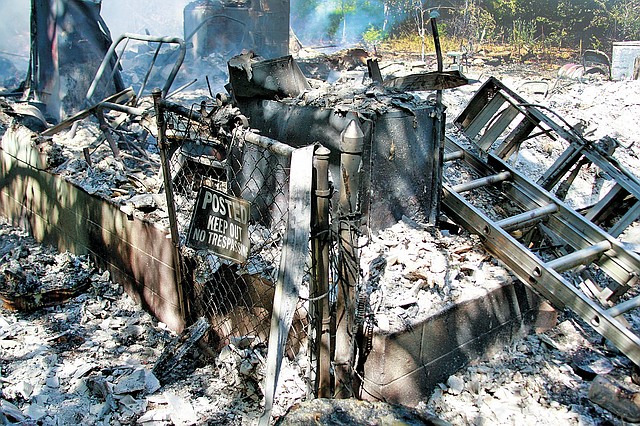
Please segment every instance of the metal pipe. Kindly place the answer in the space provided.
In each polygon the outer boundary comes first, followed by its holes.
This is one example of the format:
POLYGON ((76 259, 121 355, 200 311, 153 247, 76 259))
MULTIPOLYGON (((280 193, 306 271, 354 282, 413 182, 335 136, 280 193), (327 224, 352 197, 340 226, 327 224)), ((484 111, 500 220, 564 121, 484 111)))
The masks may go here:
MULTIPOLYGON (((437 25, 436 20, 439 16, 439 13, 436 11, 430 11, 430 22, 431 24, 437 61, 437 70, 439 73, 443 72, 444 65, 443 64, 443 59, 441 47, 437 25)), ((440 110, 442 103, 442 89, 438 89, 436 92, 436 105, 440 110)))
POLYGON ((525 224, 541 217, 547 216, 558 211, 558 206, 553 203, 519 214, 501 220, 496 222, 496 225, 507 231, 520 227, 525 224))
POLYGON ((186 83, 167 95, 166 97, 167 99, 172 97, 173 96, 189 87, 197 82, 197 79, 193 79, 192 81, 186 83))
POLYGON ((633 309, 640 307, 640 295, 619 304, 611 308, 607 309, 606 313, 613 317, 619 316, 633 309))
POLYGON ((242 134, 243 140, 254 145, 267 149, 272 152, 284 156, 289 157, 295 149, 289 145, 283 143, 273 139, 248 131, 241 129, 235 131, 236 135, 240 132, 244 133, 242 134))
POLYGON ((335 317, 337 321, 335 331, 335 353, 334 357, 335 375, 335 398, 348 398, 357 394, 354 366, 357 328, 355 314, 356 287, 359 277, 359 266, 357 244, 357 231, 359 227, 358 208, 358 198, 360 186, 359 172, 362 161, 362 153, 364 142, 364 134, 356 120, 351 120, 341 135, 340 146, 341 150, 340 169, 341 180, 338 209, 339 217, 339 248, 340 252, 338 286, 338 296, 335 317))
POLYGON ((511 173, 507 171, 504 171, 497 174, 488 176, 474 180, 464 183, 456 185, 451 189, 454 191, 460 193, 468 191, 507 180, 511 178, 511 173))
POLYGON ((169 219, 169 224, 172 241, 174 247, 173 258, 180 313, 186 323, 190 320, 186 318, 189 311, 188 306, 183 294, 183 286, 182 257, 180 249, 180 241, 174 201, 173 188, 171 177, 170 158, 167 154, 169 147, 166 138, 166 124, 161 99, 163 94, 159 89, 155 89, 152 93, 158 131, 157 139, 162 165, 164 185, 167 203, 167 211, 169 219))
POLYGON ((87 92, 85 99, 85 104, 90 106, 92 97, 108 65, 110 64, 111 58, 120 42, 125 39, 132 39, 140 41, 179 44, 179 56, 172 69, 162 90, 163 97, 166 95, 174 80, 176 75, 184 60, 186 53, 186 47, 185 43, 182 39, 175 37, 155 37, 155 36, 124 33, 112 43, 109 49, 105 55, 101 64, 87 92))
POLYGON ((463 150, 459 150, 457 151, 449 152, 444 154, 443 158, 443 162, 448 162, 463 158, 464 156, 464 152, 463 150))
POLYGON ((126 113, 130 115, 141 116, 149 112, 145 109, 141 108, 137 108, 110 102, 103 102, 99 104, 101 108, 113 110, 126 113))
POLYGON ((332 396, 331 348, 330 329, 331 316, 329 294, 329 245, 330 241, 329 202, 331 195, 328 176, 330 150, 321 146, 316 150, 314 158, 314 166, 316 173, 315 204, 312 235, 312 247, 314 271, 310 294, 316 298, 311 305, 314 313, 310 316, 314 322, 314 338, 310 340, 316 345, 309 352, 315 356, 316 376, 310 383, 315 384, 314 395, 320 398, 327 398, 332 396))
POLYGON ((554 270, 557 272, 563 272, 581 265, 592 262, 598 258, 604 252, 611 249, 612 245, 610 241, 605 240, 589 247, 573 252, 569 254, 553 260, 546 263, 546 267, 554 270))
POLYGON ((191 108, 187 108, 181 105, 169 101, 164 98, 159 101, 164 111, 165 110, 197 122, 201 124, 206 124, 208 123, 206 119, 200 112, 195 110, 191 108))
POLYGON ((356 120, 351 120, 341 135, 341 141, 340 145, 341 151, 341 172, 343 185, 341 185, 340 196, 340 206, 342 214, 348 214, 358 212, 358 197, 359 179, 358 172, 360 164, 362 160, 362 153, 364 142, 364 134, 361 129, 356 120))
POLYGON ((148 82, 151 72, 156 61, 163 43, 158 43, 158 45, 155 52, 150 65, 146 73, 144 78, 137 95, 136 97, 136 101, 139 100, 148 82))

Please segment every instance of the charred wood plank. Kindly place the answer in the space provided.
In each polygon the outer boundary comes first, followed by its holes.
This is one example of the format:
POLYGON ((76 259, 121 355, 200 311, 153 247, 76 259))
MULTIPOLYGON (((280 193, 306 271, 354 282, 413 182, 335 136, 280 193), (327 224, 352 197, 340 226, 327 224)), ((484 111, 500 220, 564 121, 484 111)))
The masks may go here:
POLYGON ((163 352, 158 359, 152 371, 158 380, 163 384, 167 383, 176 367, 180 365, 182 360, 191 350, 205 334, 209 328, 209 322, 202 316, 198 321, 183 331, 181 335, 173 342, 165 347, 163 352))
POLYGON ((41 133, 42 136, 52 136, 65 129, 72 126, 74 122, 85 118, 95 113, 96 110, 102 107, 104 103, 123 103, 128 101, 133 98, 134 94, 132 87, 124 90, 108 97, 96 104, 77 113, 65 120, 41 133))

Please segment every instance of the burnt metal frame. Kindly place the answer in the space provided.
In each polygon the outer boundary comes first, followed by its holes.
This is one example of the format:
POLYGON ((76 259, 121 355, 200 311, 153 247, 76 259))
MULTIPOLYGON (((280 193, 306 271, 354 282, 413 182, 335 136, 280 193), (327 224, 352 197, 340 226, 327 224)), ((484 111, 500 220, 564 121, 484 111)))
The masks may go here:
POLYGON ((640 366, 640 338, 628 329, 618 316, 638 305, 638 297, 611 307, 602 307, 560 274, 568 270, 594 263, 610 276, 617 284, 605 290, 607 305, 614 302, 631 286, 637 282, 640 269, 640 256, 627 250, 621 243, 570 208, 539 185, 531 182, 510 167, 501 159, 489 152, 486 162, 447 137, 446 144, 447 154, 445 158, 451 161, 460 160, 463 164, 483 177, 478 180, 478 184, 453 187, 443 184, 443 205, 448 215, 471 232, 479 234, 483 238, 485 246, 511 269, 517 277, 547 299, 558 309, 569 307, 592 326, 596 331, 609 340, 636 364, 640 366), (513 218, 494 221, 458 193, 471 187, 477 187, 481 184, 501 183, 503 194, 526 211, 513 218), (565 256, 545 262, 513 237, 507 230, 537 220, 546 220, 545 230, 572 252, 565 256))
MULTIPOLYGON (((208 17, 203 20, 185 39, 186 42, 190 42, 199 30, 206 24, 208 25, 210 21, 220 18, 226 19, 240 24, 245 28, 245 30, 242 35, 242 38, 239 44, 241 46, 243 46, 247 34, 246 23, 242 21, 232 17, 221 14, 217 14, 208 17)), ((224 55, 229 55, 232 51, 224 52, 224 55)))
MULTIPOLYGON (((183 62, 186 55, 186 46, 183 39, 175 37, 161 37, 155 36, 124 33, 112 43, 103 60, 88 90, 84 101, 89 105, 96 89, 105 71, 113 61, 113 57, 117 47, 123 40, 126 40, 124 50, 129 40, 145 41, 151 43, 159 43, 151 64, 139 91, 138 96, 140 96, 146 84, 151 71, 154 65, 160 49, 163 44, 179 44, 179 54, 165 83, 161 90, 162 92, 162 97, 166 97, 171 86, 183 62)), ((113 63, 113 70, 117 70, 120 63, 119 57, 114 65, 113 63)))
POLYGON ((485 153, 491 152, 505 161, 516 152, 524 141, 541 134, 531 134, 537 128, 542 129, 542 133, 552 138, 556 135, 570 144, 537 183, 549 192, 575 167, 586 161, 595 165, 616 184, 602 200, 589 208, 586 217, 595 222, 603 222, 612 212, 612 206, 622 198, 629 195, 636 199, 635 203, 609 231, 611 235, 617 237, 635 220, 640 216, 640 180, 629 171, 616 159, 597 146, 597 144, 587 140, 575 129, 559 117, 562 125, 540 111, 546 107, 529 103, 494 77, 490 77, 477 92, 455 122, 471 140, 475 139, 485 127, 486 129, 475 144, 485 153), (522 119, 495 149, 493 145, 517 118, 522 119))

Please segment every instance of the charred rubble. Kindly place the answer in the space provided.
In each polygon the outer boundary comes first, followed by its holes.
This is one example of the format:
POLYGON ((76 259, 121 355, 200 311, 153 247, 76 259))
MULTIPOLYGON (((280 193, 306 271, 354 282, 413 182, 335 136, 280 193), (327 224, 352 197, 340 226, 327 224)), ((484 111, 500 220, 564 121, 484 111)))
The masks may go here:
MULTIPOLYGON (((426 330, 424 323, 476 298, 490 299, 518 281, 527 285, 558 309, 572 307, 564 326, 587 323, 618 348, 611 363, 629 371, 640 358, 640 340, 626 325, 636 326, 638 256, 633 246, 617 241, 638 219, 639 179, 612 155, 622 145, 611 137, 593 141, 547 108, 527 101, 494 77, 487 79, 448 129, 443 92, 473 83, 457 70, 444 71, 441 56, 434 64, 438 71, 422 69, 384 76, 378 58, 356 48, 316 60, 296 61, 279 42, 286 37, 270 34, 261 46, 275 59, 265 59, 250 51, 225 59, 229 79, 225 92, 214 93, 207 75, 207 91, 189 92, 193 77, 178 73, 185 59, 217 63, 243 40, 226 40, 227 46, 212 45, 205 34, 219 19, 220 8, 230 8, 252 33, 263 32, 275 15, 256 13, 243 2, 224 2, 212 9, 203 1, 185 9, 185 31, 192 50, 180 39, 126 34, 109 47, 110 36, 99 16, 99 6, 70 9, 62 24, 73 26, 82 15, 92 18, 87 31, 99 35, 94 48, 76 51, 80 33, 63 40, 36 40, 24 102, 2 102, 3 149, 105 201, 125 216, 171 232, 178 280, 186 276, 193 285, 192 294, 177 294, 182 322, 172 340, 159 322, 137 314, 123 325, 98 312, 116 301, 117 287, 85 257, 41 252, 10 239, 2 242, 0 286, 4 308, 22 312, 28 320, 39 310, 55 316, 67 300, 81 320, 115 336, 121 330, 135 356, 130 361, 110 343, 111 364, 82 368, 54 362, 68 348, 92 346, 79 327, 51 338, 66 349, 36 361, 52 370, 36 384, 12 382, 5 392, 9 400, 31 402, 24 410, 3 399, 2 414, 11 421, 58 421, 45 394, 62 386, 83 399, 89 414, 76 421, 102 420, 156 424, 198 422, 197 414, 190 403, 168 391, 159 398, 152 396, 202 369, 220 379, 200 395, 211 416, 231 423, 254 414, 276 391, 261 384, 270 374, 267 347, 282 254, 287 248, 286 223, 278 222, 288 207, 289 186, 274 192, 274 183, 290 166, 286 159, 294 149, 313 145, 328 148, 327 165, 331 186, 323 196, 331 201, 337 229, 326 229, 357 248, 358 282, 354 320, 357 326, 351 396, 394 400, 414 406, 440 382, 428 410, 439 410, 447 396, 468 392, 486 397, 479 375, 487 373, 482 364, 462 379, 448 372, 416 382, 416 394, 394 390, 394 379, 366 375, 390 362, 395 336, 426 330), (202 186, 250 200, 250 259, 239 262, 187 246, 195 200, 202 186), (512 166, 529 141, 550 135, 558 145, 559 159, 534 180, 512 166), (563 203, 584 167, 598 167, 612 183, 602 197, 577 212, 563 203), (248 396, 231 417, 221 418, 224 407, 209 404, 217 391, 238 385, 248 396), (77 54, 88 60, 72 69, 58 68, 58 75, 37 73, 37 65, 59 60, 74 64, 77 54), (70 56, 44 56, 37 44, 55 43, 70 56), (152 336, 165 348, 131 348, 136 338, 152 336), (82 79, 69 91, 70 75, 88 75, 80 67, 98 68, 93 81, 82 79), (142 42, 119 58, 110 56, 121 41, 142 42), (350 177, 343 167, 344 154, 360 157, 350 177), (65 87, 44 99, 53 79, 65 87), (245 144, 255 144, 258 155, 240 153, 245 144), (208 17, 199 22, 188 21, 201 13, 208 17), (125 86, 125 82, 140 86, 139 92, 125 86), (243 175, 245 167, 261 175, 243 175), (28 141, 28 151, 14 141, 28 141), (151 97, 144 89, 159 87, 151 97), (214 298, 221 306, 206 305, 214 298)), ((289 387, 271 413, 280 414, 309 394, 310 361, 306 360, 313 320, 310 272, 305 270, 299 302, 293 306, 282 375, 289 387)), ((618 384, 602 381, 594 383, 591 399, 622 418, 633 419, 634 411, 615 397, 618 384)), ((561 348, 546 337, 531 337, 515 351, 525 357, 534 345, 561 348)), ((10 323, 2 317, 3 342, 12 339, 25 322, 10 323)), ((526 299, 523 317, 540 310, 540 299, 526 299)), ((422 358, 417 369, 433 367, 437 361, 422 358)), ((449 367, 456 370, 470 360, 454 359, 449 367)), ((555 326, 554 315, 543 328, 555 326)), ((414 372, 399 369, 400 378, 414 372)), ((419 343, 412 350, 427 352, 419 343)), ((141 300, 153 312, 152 302, 141 300)))

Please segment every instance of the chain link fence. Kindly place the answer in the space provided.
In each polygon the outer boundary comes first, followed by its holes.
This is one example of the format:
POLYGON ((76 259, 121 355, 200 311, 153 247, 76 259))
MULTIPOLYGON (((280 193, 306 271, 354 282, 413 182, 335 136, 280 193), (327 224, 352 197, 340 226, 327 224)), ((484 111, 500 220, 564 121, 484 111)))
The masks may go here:
MULTIPOLYGON (((215 102, 198 104, 188 108, 160 99, 158 94, 156 105, 159 128, 159 140, 172 234, 178 252, 184 312, 188 325, 203 317, 211 324, 205 341, 216 353, 231 345, 238 348, 261 348, 266 368, 265 393, 275 392, 280 367, 268 366, 272 353, 274 329, 278 329, 278 354, 284 353, 284 366, 295 369, 306 385, 306 397, 342 397, 356 395, 362 367, 357 362, 368 349, 359 342, 368 331, 363 318, 366 302, 361 299, 361 275, 357 245, 360 214, 353 209, 357 202, 359 157, 343 153, 340 164, 352 165, 342 171, 340 187, 356 190, 334 192, 329 179, 329 149, 313 145, 311 171, 294 167, 292 158, 300 159, 300 150, 250 132, 246 120, 235 107, 219 98, 215 102), (301 174, 312 182, 302 198, 296 181, 303 180, 301 174), (292 310, 287 285, 293 279, 297 301, 292 310), (205 206, 220 213, 202 219, 197 212, 205 206), (282 323, 291 323, 282 336, 282 323)), ((266 395, 265 411, 271 406, 270 395, 266 395)))
MULTIPOLYGON (((289 216, 290 161, 293 148, 248 132, 245 120, 236 109, 219 98, 216 102, 196 104, 189 108, 163 100, 156 103, 159 127, 159 144, 164 165, 164 180, 171 226, 179 255, 183 307, 187 325, 204 317, 210 326, 205 338, 207 345, 217 353, 227 347, 260 349, 266 359, 266 343, 269 337, 275 290, 279 272, 289 216), (210 214, 202 219, 197 211, 205 204, 210 214)), ((307 386, 307 395, 314 395, 315 375, 308 354, 315 352, 313 322, 309 315, 309 285, 314 271, 308 236, 304 256, 300 294, 286 342, 285 351, 287 362, 297 369, 307 386)))

